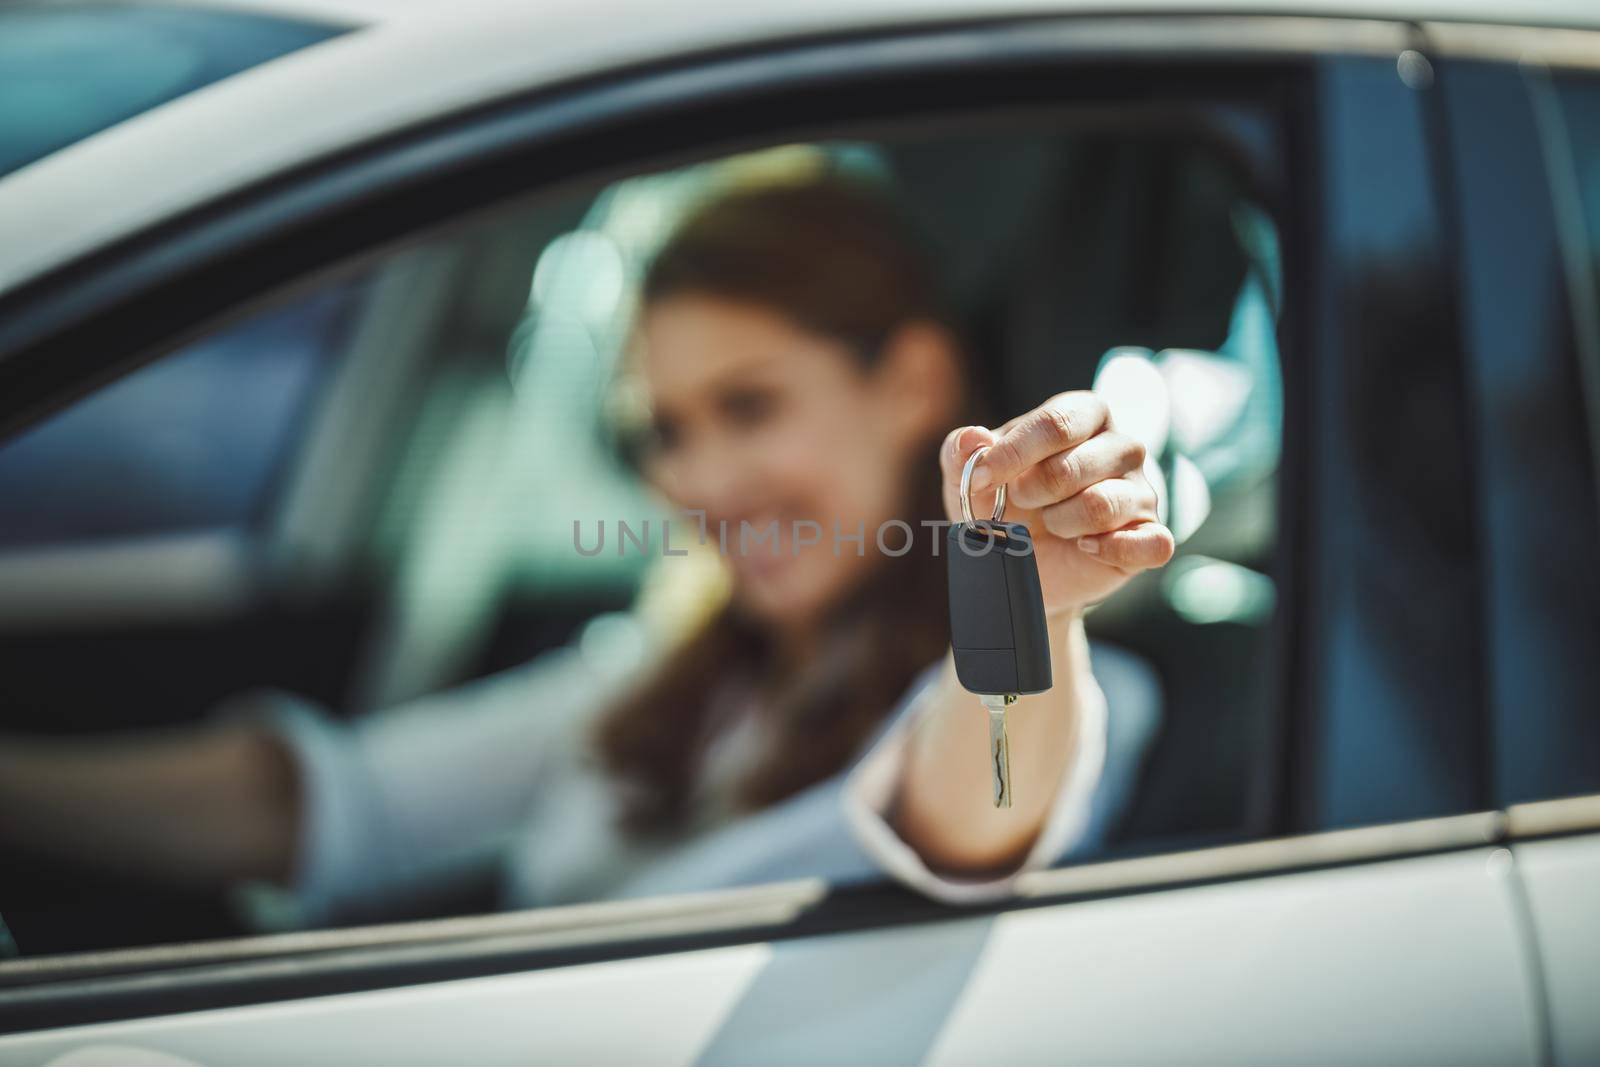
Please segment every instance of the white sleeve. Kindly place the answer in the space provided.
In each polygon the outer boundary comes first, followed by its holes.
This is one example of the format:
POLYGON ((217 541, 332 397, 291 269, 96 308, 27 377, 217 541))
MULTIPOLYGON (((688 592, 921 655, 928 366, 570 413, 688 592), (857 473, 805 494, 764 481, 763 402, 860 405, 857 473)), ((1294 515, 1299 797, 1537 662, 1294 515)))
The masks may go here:
POLYGON ((1004 898, 1012 893, 1015 881, 1021 874, 1054 865, 1082 842, 1089 827, 1094 797, 1104 771, 1107 745, 1107 703, 1099 686, 1087 672, 1079 696, 1081 718, 1075 751, 1041 831, 1021 865, 1003 876, 984 879, 960 879, 934 872, 895 830, 890 819, 904 765, 909 737, 931 708, 929 698, 943 664, 930 668, 909 691, 885 733, 858 762, 845 783, 843 798, 846 818, 859 844, 887 873, 913 889, 942 902, 961 904, 1004 898))
POLYGON ((527 665, 349 723, 335 722, 308 701, 271 689, 242 694, 220 709, 223 714, 254 719, 268 727, 288 749, 298 770, 301 806, 298 852, 288 900, 252 886, 250 894, 260 914, 262 901, 283 917, 272 925, 314 925, 381 910, 381 904, 474 875, 490 874, 537 797, 541 762, 586 715, 595 681, 575 654, 563 650, 527 665))

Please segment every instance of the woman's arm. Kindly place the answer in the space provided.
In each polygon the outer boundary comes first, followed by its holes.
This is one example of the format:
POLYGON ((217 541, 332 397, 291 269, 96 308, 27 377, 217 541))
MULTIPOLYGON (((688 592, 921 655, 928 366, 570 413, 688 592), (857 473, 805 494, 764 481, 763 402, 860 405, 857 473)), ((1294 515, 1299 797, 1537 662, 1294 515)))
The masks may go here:
POLYGON ((898 832, 932 870, 971 874, 1005 870, 1020 863, 1037 837, 1055 803, 1079 743, 1084 687, 1093 685, 1081 618, 1074 613, 1050 620, 1053 684, 1048 692, 1020 697, 1007 714, 1013 801, 1011 808, 997 808, 991 802, 993 769, 990 761, 988 713, 977 696, 964 689, 956 679, 953 661, 948 654, 926 702, 924 716, 907 743, 905 771, 894 821, 898 832))
POLYGON ((0 850, 13 848, 104 872, 196 889, 213 889, 247 881, 270 881, 291 890, 306 923, 326 922, 478 873, 528 811, 550 755, 615 683, 573 652, 559 652, 515 669, 344 724, 290 694, 261 689, 239 694, 217 709, 214 724, 115 738, 49 740, 0 736, 0 850))
POLYGON ((280 743, 259 728, 243 722, 175 731, 160 736, 56 740, 9 738, 0 739, 0 845, 60 861, 185 888, 213 890, 242 879, 286 881, 292 868, 298 813, 298 794, 292 762, 280 743))
POLYGON ((1173 537, 1157 519, 1155 493, 1143 476, 1144 447, 1114 430, 1105 404, 1089 392, 1063 393, 995 431, 968 426, 951 432, 941 453, 947 513, 952 522, 960 519, 959 475, 968 457, 981 446, 990 448, 974 469, 973 486, 982 493, 985 515, 998 485, 1008 486, 1008 519, 1030 526, 1050 628, 1053 687, 1045 693, 1020 697, 1007 714, 1014 806, 997 810, 992 803, 987 712, 978 699, 959 685, 949 656, 909 746, 895 810, 896 829, 932 869, 955 873, 989 873, 1019 864, 1040 833, 1060 791, 1078 743, 1084 701, 1095 691, 1080 613, 1084 607, 1107 597, 1139 571, 1163 565, 1173 554, 1173 537))

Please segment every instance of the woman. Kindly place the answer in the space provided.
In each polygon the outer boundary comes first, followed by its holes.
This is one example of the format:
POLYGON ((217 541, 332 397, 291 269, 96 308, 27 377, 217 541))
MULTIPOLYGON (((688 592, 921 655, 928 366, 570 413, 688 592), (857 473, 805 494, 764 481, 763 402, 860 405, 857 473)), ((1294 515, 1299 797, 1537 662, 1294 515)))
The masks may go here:
POLYGON ((894 213, 871 190, 836 179, 733 192, 703 206, 668 240, 643 281, 633 364, 651 413, 638 460, 645 477, 676 506, 702 514, 708 530, 729 530, 730 599, 708 625, 640 678, 610 686, 569 652, 343 727, 283 693, 243 694, 204 731, 116 746, 6 744, 0 757, 0 837, 128 872, 209 888, 260 880, 286 887, 306 924, 368 916, 405 897, 481 871, 498 871, 506 904, 528 906, 810 875, 846 881, 886 871, 929 893, 956 900, 1001 891, 1019 868, 1047 864, 1081 841, 1106 752, 1105 704, 1091 674, 1079 612, 1174 550, 1142 471, 1143 447, 1112 428, 1104 405, 1089 393, 1063 393, 993 429, 960 423, 968 418, 963 361, 925 265, 894 213), (992 807, 985 712, 955 680, 949 658, 941 538, 925 521, 959 519, 958 476, 969 455, 986 446, 972 481, 982 509, 1008 484, 1009 518, 1032 528, 1050 625, 1055 687, 1021 699, 1010 714, 1014 807, 992 807))

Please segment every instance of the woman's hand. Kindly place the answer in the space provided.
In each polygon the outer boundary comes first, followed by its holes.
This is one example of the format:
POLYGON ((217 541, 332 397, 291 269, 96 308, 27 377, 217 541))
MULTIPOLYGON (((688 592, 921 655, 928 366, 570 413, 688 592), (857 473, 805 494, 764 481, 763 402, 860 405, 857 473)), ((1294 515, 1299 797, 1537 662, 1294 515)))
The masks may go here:
POLYGON ((960 427, 948 435, 941 450, 944 500, 948 519, 961 522, 959 486, 963 466, 975 449, 990 446, 972 472, 972 510, 982 518, 992 514, 996 486, 1008 486, 1006 521, 1025 523, 1032 534, 1047 614, 1054 616, 1073 613, 1112 594, 1136 573, 1164 565, 1174 553, 1174 537, 1157 518, 1157 496, 1142 472, 1145 450, 1139 441, 1115 431, 1104 401, 1089 391, 1064 392, 993 431, 979 426, 960 427))
POLYGON ((997 810, 989 802, 993 769, 987 757, 988 719, 972 694, 962 689, 948 656, 922 727, 913 734, 894 817, 898 831, 931 868, 966 875, 1010 871, 1032 848, 1080 751, 1085 708, 1102 701, 1092 675, 1080 609, 1112 594, 1134 574, 1167 563, 1175 549, 1173 535, 1157 518, 1157 496, 1141 471, 1146 452, 1140 442, 1114 431, 1105 404, 1090 392, 1063 393, 995 430, 968 426, 950 432, 942 448, 943 493, 948 519, 961 521, 959 486, 963 466, 977 448, 991 446, 973 469, 973 514, 992 515, 996 486, 1008 485, 1007 520, 1025 523, 1031 530, 1051 632, 1052 689, 1018 698, 1009 718, 1014 807, 997 810))

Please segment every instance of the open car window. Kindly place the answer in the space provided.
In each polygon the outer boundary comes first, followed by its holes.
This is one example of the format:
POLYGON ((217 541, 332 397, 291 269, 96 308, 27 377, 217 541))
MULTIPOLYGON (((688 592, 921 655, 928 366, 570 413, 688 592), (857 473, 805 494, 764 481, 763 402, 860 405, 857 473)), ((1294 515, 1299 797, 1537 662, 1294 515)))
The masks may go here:
MULTIPOLYGON (((1095 387, 1146 447, 1163 514, 1184 543, 1170 568, 1140 578, 1088 614, 1089 645, 1108 711, 1103 775, 1067 861, 1249 838, 1265 831, 1275 707, 1267 688, 1275 606, 1276 482, 1283 426, 1278 326, 1283 300, 1271 114, 1235 103, 1041 113, 773 146, 562 190, 496 210, 239 317, 0 445, 0 480, 14 486, 6 542, 63 559, 106 538, 132 544, 221 525, 235 530, 226 597, 204 595, 223 575, 204 552, 160 556, 165 587, 180 583, 195 596, 160 595, 135 579, 153 564, 137 551, 96 557, 97 586, 78 579, 77 611, 63 613, 33 567, 10 577, 41 608, 7 612, 9 676, 39 698, 13 707, 3 729, 18 734, 78 735, 257 721, 286 747, 302 797, 299 852, 289 884, 240 883, 222 894, 161 890, 100 910, 116 883, 41 860, 3 903, 24 953, 639 896, 813 875, 841 884, 883 879, 876 864, 784 849, 785 821, 841 782, 873 730, 862 730, 833 763, 771 800, 723 817, 706 845, 595 847, 618 833, 611 808, 578 798, 594 781, 559 773, 573 743, 597 744, 595 723, 679 649, 693 648, 740 578, 737 519, 772 517, 732 511, 735 544, 700 530, 664 497, 639 447, 673 430, 639 400, 642 287, 663 244, 701 206, 744 190, 835 181, 872 189, 917 234, 967 368, 959 406, 995 422, 1060 391, 1095 387)), ((701 683, 748 685, 748 662, 711 657, 701 683)), ((912 671, 875 713, 886 724, 912 671)), ((737 767, 739 739, 714 754, 737 767)), ((760 417, 738 407, 728 424, 760 417)))

